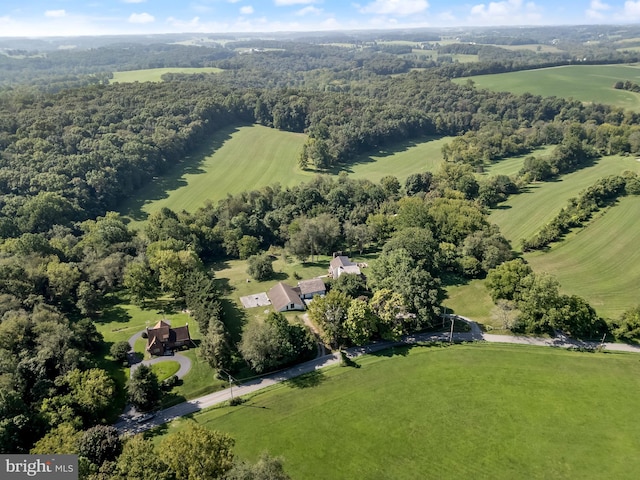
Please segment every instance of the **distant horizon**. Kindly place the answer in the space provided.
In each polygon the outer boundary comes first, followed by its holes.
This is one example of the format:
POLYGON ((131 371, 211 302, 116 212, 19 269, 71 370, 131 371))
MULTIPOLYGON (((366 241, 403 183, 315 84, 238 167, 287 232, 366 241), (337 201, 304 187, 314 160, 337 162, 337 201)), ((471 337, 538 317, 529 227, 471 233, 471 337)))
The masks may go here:
POLYGON ((548 0, 508 0, 485 2, 477 0, 363 0, 359 3, 336 0, 195 0, 182 4, 165 0, 24 0, 10 0, 0 5, 0 38, 27 38, 183 34, 242 34, 311 33, 374 30, 468 28, 495 27, 523 27, 601 25, 630 25, 640 21, 640 1, 571 0, 563 2, 548 0))

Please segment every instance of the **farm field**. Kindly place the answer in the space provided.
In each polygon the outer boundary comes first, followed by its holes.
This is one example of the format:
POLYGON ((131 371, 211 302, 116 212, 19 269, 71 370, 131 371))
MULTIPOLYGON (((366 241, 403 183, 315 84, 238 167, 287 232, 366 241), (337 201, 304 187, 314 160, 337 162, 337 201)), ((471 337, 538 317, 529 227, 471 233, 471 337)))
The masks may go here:
POLYGON ((537 149, 527 154, 510 157, 494 162, 487 166, 485 166, 485 170, 482 176, 490 176, 499 175, 516 176, 523 166, 524 159, 530 156, 540 157, 544 158, 550 155, 556 147, 556 145, 549 145, 537 149))
POLYGON ((377 153, 362 156, 351 165, 343 167, 343 171, 347 172, 354 178, 365 178, 377 183, 382 177, 389 175, 397 176, 402 185, 410 174, 428 171, 435 172, 444 160, 442 153, 442 146, 449 142, 454 137, 428 137, 414 141, 409 141, 377 153))
POLYGON ((314 173, 301 171, 297 165, 297 158, 306 139, 306 135, 280 131, 262 126, 250 126, 230 127, 214 134, 209 144, 204 147, 199 154, 185 160, 183 164, 140 191, 136 198, 126 201, 121 207, 121 212, 135 220, 144 220, 147 215, 164 207, 168 207, 176 211, 195 211, 209 200, 216 202, 230 194, 235 194, 248 190, 256 189, 278 182, 284 186, 293 186, 313 177, 314 173))
POLYGON ((221 69, 214 67, 192 68, 186 68, 170 67, 168 68, 162 68, 135 70, 116 72, 114 72, 113 78, 109 81, 111 83, 151 82, 162 82, 162 75, 169 73, 196 74, 194 73, 218 73, 222 71, 221 69))
POLYGON ((640 112, 640 94, 621 90, 615 90, 612 85, 619 80, 628 80, 638 83, 640 79, 640 67, 636 65, 600 65, 594 66, 578 65, 556 67, 499 74, 475 76, 452 80, 458 83, 465 83, 470 77, 475 83, 477 88, 484 88, 496 91, 507 91, 517 94, 530 93, 536 95, 547 96, 570 97, 583 102, 608 104, 640 112))
POLYGON ((316 478, 321 471, 323 477, 340 479, 489 478, 636 478, 640 463, 635 449, 640 439, 640 424, 628 420, 635 417, 635 400, 640 390, 640 364, 634 354, 600 354, 569 352, 549 348, 502 345, 465 345, 449 347, 418 347, 381 352, 358 359, 359 368, 332 367, 253 395, 243 406, 215 408, 172 423, 162 434, 178 431, 193 420, 209 428, 229 433, 236 440, 235 451, 239 457, 254 461, 262 451, 284 456, 286 470, 293 479, 316 478))
POLYGON ((497 224, 503 234, 511 243, 514 250, 519 250, 521 239, 528 238, 537 232, 543 224, 551 220, 570 198, 576 196, 581 191, 592 184, 597 180, 608 175, 620 174, 626 170, 640 172, 640 163, 631 157, 617 156, 599 158, 593 165, 563 176, 558 181, 533 184, 529 186, 528 191, 512 197, 491 212, 490 221, 497 224))
POLYGON ((640 216, 640 196, 624 197, 619 203, 598 214, 587 227, 570 234, 564 241, 553 245, 548 252, 534 252, 525 254, 525 259, 531 264, 535 271, 552 273, 560 281, 563 291, 584 297, 603 317, 618 318, 624 311, 638 305, 637 287, 640 283, 640 252, 637 241, 640 234, 637 220, 640 216))
MULTIPOLYGON (((132 219, 135 227, 150 214, 166 206, 175 211, 195 211, 209 200, 214 203, 230 194, 235 194, 277 183, 285 187, 290 187, 313 178, 317 173, 313 171, 302 171, 296 163, 307 135, 281 131, 258 125, 228 128, 213 135, 210 143, 197 154, 185 160, 182 165, 140 190, 136 197, 125 201, 120 207, 120 213, 132 219)), ((410 141, 374 155, 363 155, 351 165, 345 167, 345 171, 356 178, 367 178, 375 182, 386 175, 396 175, 402 183, 409 174, 434 169, 443 161, 441 148, 451 137, 435 138, 427 137, 416 142, 410 141)))

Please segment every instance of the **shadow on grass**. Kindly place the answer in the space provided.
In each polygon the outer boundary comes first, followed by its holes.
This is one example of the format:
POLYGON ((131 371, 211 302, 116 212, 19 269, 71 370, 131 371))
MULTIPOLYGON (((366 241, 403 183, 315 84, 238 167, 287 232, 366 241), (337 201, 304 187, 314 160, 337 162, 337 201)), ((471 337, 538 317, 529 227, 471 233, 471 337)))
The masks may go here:
MULTIPOLYGON (((144 432, 143 437, 148 440, 152 439, 156 437, 161 437, 165 435, 169 432, 169 423, 164 423, 160 425, 144 432)), ((189 416, 184 418, 191 417, 189 416)))
POLYGON ((376 352, 371 353, 371 355, 379 357, 385 357, 389 358, 399 356, 407 356, 411 347, 413 346, 392 346, 390 348, 376 352))
POLYGON ((223 312, 223 322, 231 338, 233 344, 240 342, 243 329, 247 321, 246 312, 242 309, 240 309, 236 303, 228 299, 222 298, 220 302, 223 312))
POLYGON ((443 137, 437 136, 425 136, 414 139, 406 140, 389 145, 382 145, 376 150, 372 149, 370 152, 357 156, 347 164, 338 165, 333 168, 326 170, 326 173, 336 175, 342 172, 353 173, 353 166, 363 164, 375 163, 381 158, 391 157, 399 153, 405 152, 414 147, 420 144, 441 139, 443 137))
POLYGON ((284 383, 294 388, 302 389, 315 387, 319 385, 325 381, 326 377, 323 372, 319 370, 315 370, 315 371, 287 380, 284 383))
POLYGON ((142 209, 146 204, 169 197, 171 192, 188 184, 184 177, 188 174, 199 174, 206 173, 202 166, 206 159, 220 148, 242 125, 228 127, 211 134, 209 142, 204 142, 201 147, 174 164, 159 176, 155 178, 137 192, 133 198, 128 199, 119 206, 119 211, 124 215, 136 221, 146 220, 149 214, 142 209))
POLYGON ((132 318, 128 311, 121 306, 117 304, 109 302, 110 303, 105 304, 101 314, 94 319, 94 322, 98 324, 105 323, 128 323, 132 318))

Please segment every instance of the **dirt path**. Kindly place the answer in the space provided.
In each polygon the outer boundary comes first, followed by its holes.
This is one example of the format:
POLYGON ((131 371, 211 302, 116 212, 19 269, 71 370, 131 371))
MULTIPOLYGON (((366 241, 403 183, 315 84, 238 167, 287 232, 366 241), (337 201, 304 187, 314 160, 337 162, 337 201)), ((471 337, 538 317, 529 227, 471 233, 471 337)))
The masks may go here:
POLYGON ((302 316, 302 319, 305 325, 311 330, 314 335, 316 339, 317 347, 317 354, 316 358, 322 357, 326 355, 327 351, 325 346, 320 336, 320 332, 314 323, 309 319, 308 313, 304 313, 302 316))

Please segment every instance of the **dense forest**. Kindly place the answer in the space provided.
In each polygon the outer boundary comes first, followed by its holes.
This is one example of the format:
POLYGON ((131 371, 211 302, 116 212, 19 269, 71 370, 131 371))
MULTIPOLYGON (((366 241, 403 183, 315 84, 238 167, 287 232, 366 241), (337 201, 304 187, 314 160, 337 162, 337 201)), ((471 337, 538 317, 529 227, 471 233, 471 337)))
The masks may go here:
MULTIPOLYGON (((302 327, 289 326, 277 315, 270 317, 263 331, 250 331, 240 344, 233 343, 220 302, 221 293, 208 266, 215 260, 246 258, 256 276, 269 274, 268 248, 282 247, 303 261, 318 254, 369 249, 379 253, 365 283, 345 279, 332 283, 330 293, 309 312, 322 327, 327 345, 341 347, 438 327, 444 295, 443 280, 486 278, 494 301, 521 313, 510 326, 515 332, 550 333, 559 328, 580 339, 611 333, 630 339, 637 333, 633 314, 607 324, 583 298, 561 294, 555 280, 536 274, 513 253, 511 245, 488 220, 488 210, 532 181, 544 181, 583 167, 597 155, 640 153, 639 114, 603 105, 585 105, 574 100, 491 92, 451 82, 451 77, 575 62, 580 48, 573 30, 561 41, 572 47, 557 53, 513 52, 498 46, 557 40, 559 31, 532 29, 528 34, 472 32, 440 47, 438 34, 399 33, 392 38, 432 46, 443 54, 478 54, 479 62, 466 64, 413 57, 413 47, 379 45, 374 34, 307 40, 295 38, 187 46, 152 42, 90 45, 85 49, 63 51, 25 43, 0 44, 0 271, 0 452, 63 451, 71 437, 84 449, 114 436, 97 425, 109 423, 124 400, 116 395, 116 383, 98 363, 106 347, 94 323, 110 293, 124 291, 139 303, 167 294, 191 312, 203 335, 200 354, 212 367, 234 372, 248 363, 257 373, 289 365, 313 353, 313 340, 302 327), (222 127, 253 123, 309 135, 299 158, 300 167, 321 173, 389 144, 433 134, 456 136, 443 150, 446 163, 436 172, 414 172, 403 184, 391 175, 378 182, 323 176, 290 189, 275 185, 235 195, 191 213, 161 209, 136 233, 115 210, 120 202, 179 164, 222 127), (167 74, 163 83, 108 84, 113 71, 166 66, 217 66, 225 71, 215 74, 167 74), (499 175, 480 180, 474 174, 506 156, 531 152, 541 145, 555 145, 549 158, 528 157, 517 177, 499 175), (256 356, 255 343, 267 338, 278 338, 276 351, 256 356), (317 43, 347 42, 348 48, 317 43)), ((524 249, 543 248, 621 195, 640 193, 638 176, 631 174, 600 181, 570 205, 535 238, 525 240, 524 249)), ((612 41, 582 56, 581 62, 615 63, 638 60, 633 52, 617 51, 612 41)), ((121 444, 106 457, 86 455, 86 478, 100 478, 100 467, 117 478, 121 444)))

